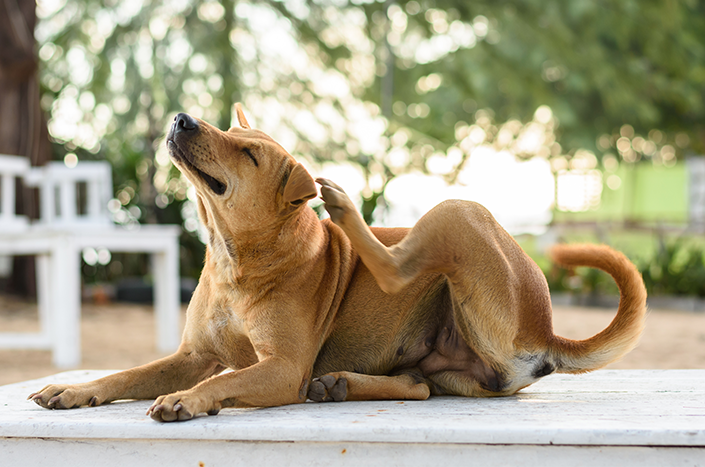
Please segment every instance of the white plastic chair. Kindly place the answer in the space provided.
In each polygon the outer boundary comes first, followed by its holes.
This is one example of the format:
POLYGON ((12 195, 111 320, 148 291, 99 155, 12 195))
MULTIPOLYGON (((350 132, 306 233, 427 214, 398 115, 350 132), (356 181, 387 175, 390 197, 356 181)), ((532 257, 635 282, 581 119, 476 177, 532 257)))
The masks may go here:
POLYGON ((25 180, 25 185, 38 187, 40 191, 40 223, 46 226, 58 227, 72 229, 84 227, 110 227, 112 223, 107 207, 109 201, 112 197, 112 176, 110 164, 104 161, 87 161, 78 163, 75 167, 70 168, 61 162, 49 162, 44 166, 30 170, 25 180), (78 188, 83 183, 86 188, 86 204, 84 213, 79 212, 77 200, 78 188))
POLYGON ((0 182, 1 186, 0 197, 0 232, 17 231, 26 230, 28 223, 26 216, 17 215, 15 211, 15 193, 16 185, 15 181, 17 177, 23 177, 30 171, 30 165, 28 159, 21 157, 0 155, 0 182))
POLYGON ((179 346, 180 291, 179 284, 178 237, 181 227, 173 225, 141 225, 133 229, 126 229, 112 223, 107 204, 112 195, 111 167, 107 162, 80 162, 72 169, 59 162, 52 162, 41 168, 31 168, 24 158, 0 155, 0 174, 2 178, 2 210, 0 214, 0 255, 35 254, 37 259, 37 288, 41 331, 37 334, 0 333, 0 348, 53 349, 53 362, 57 367, 70 368, 80 365, 80 252, 86 247, 103 248, 116 252, 146 252, 151 254, 155 292, 154 296, 158 350, 172 352, 179 346), (40 193, 40 221, 30 224, 14 213, 14 179, 18 176, 23 177, 27 186, 38 186, 40 193), (81 183, 85 188, 86 209, 78 209, 77 196, 81 183))

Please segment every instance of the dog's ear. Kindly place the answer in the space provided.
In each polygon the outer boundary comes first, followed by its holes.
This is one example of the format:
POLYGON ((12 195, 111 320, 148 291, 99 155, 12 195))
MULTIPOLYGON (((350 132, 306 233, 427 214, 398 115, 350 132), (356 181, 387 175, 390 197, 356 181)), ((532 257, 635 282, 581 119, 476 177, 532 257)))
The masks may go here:
POLYGON ((317 195, 317 189, 313 179, 303 166, 302 164, 297 163, 293 168, 284 188, 283 197, 284 201, 295 205, 299 205, 312 198, 317 195))
POLYGON ((249 129, 251 128, 245 116, 240 103, 236 103, 235 105, 238 122, 243 129, 249 129))

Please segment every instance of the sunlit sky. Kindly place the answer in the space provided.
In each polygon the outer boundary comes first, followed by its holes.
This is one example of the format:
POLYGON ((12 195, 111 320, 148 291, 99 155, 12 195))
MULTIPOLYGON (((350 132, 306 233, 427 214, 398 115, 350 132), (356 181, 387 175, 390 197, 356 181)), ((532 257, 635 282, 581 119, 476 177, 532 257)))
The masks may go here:
MULTIPOLYGON (((392 227, 411 226, 425 213, 439 203, 448 199, 464 199, 478 202, 484 205, 507 230, 514 233, 542 233, 551 219, 551 209, 554 203, 554 177, 547 161, 537 158, 527 161, 519 161, 509 152, 497 152, 488 147, 475 150, 465 169, 461 172, 457 183, 450 185, 441 176, 416 172, 401 175, 390 181, 384 193, 389 208, 376 218, 374 224, 392 227)), ((362 192, 365 187, 365 180, 360 170, 353 165, 329 164, 317 171, 317 175, 334 180, 360 205, 362 192)))

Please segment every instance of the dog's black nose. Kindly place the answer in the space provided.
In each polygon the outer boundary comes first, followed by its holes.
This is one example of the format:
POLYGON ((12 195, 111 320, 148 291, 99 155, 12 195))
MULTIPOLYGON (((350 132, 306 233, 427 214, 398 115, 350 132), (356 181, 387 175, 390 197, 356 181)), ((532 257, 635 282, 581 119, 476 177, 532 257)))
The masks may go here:
POLYGON ((186 132, 190 133, 198 129, 198 122, 194 118, 189 115, 185 113, 180 113, 176 115, 174 122, 174 132, 186 132))

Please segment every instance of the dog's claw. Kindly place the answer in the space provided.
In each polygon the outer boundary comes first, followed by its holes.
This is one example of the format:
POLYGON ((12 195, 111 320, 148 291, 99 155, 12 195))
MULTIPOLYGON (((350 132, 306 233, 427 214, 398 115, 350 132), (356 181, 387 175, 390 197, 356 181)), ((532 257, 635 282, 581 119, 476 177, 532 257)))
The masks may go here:
POLYGON ((146 413, 146 415, 151 416, 151 415, 161 411, 164 408, 162 404, 152 404, 154 405, 150 406, 146 413))
POLYGON ((345 193, 345 191, 339 186, 333 182, 327 179, 321 178, 316 178, 316 182, 323 186, 331 188, 341 192, 341 193, 345 193))

